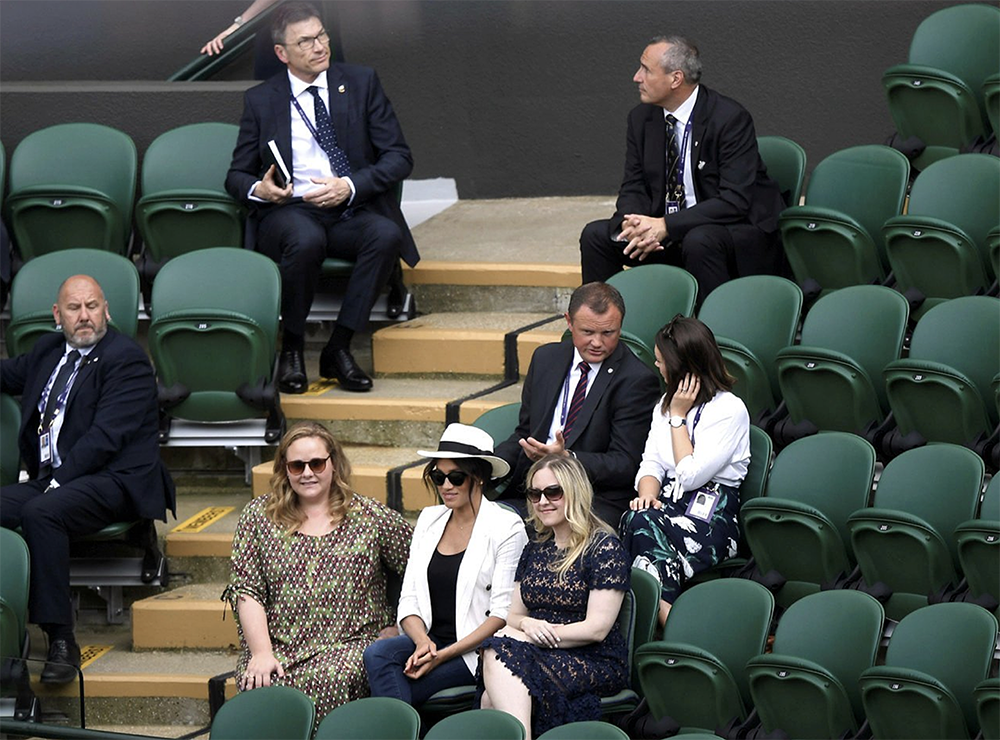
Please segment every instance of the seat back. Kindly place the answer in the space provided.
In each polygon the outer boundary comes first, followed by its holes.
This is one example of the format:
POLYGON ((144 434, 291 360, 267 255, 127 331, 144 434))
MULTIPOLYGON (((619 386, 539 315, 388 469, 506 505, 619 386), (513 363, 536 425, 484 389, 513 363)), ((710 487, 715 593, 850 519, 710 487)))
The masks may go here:
POLYGON ((627 311, 621 328, 652 347, 654 343, 656 333, 677 314, 692 316, 698 289, 697 282, 691 274, 680 268, 667 265, 649 264, 622 271, 609 278, 607 282, 619 290, 625 302, 627 311))
POLYGON ((138 273, 133 263, 120 255, 93 249, 80 248, 63 250, 44 255, 28 262, 19 270, 12 283, 11 318, 8 339, 11 355, 27 353, 41 335, 56 330, 53 321, 52 306, 56 301, 60 286, 69 277, 80 274, 89 275, 99 283, 107 300, 112 326, 121 333, 134 338, 137 331, 140 290, 138 273))
POLYGON ((30 560, 27 545, 18 533, 10 529, 0 528, 0 560, 3 564, 3 576, 0 580, 0 597, 9 611, 8 621, 5 625, 6 629, 14 628, 13 635, 5 634, 2 640, 5 646, 16 645, 16 655, 8 655, 6 648, 3 657, 22 657, 21 651, 25 644, 28 615, 30 560))
POLYGON ((448 716, 438 722, 429 729, 425 736, 425 740, 467 740, 472 737, 481 740, 524 740, 526 732, 520 721, 508 713, 493 709, 474 709, 448 716))
POLYGON ((628 740, 628 734, 618 727, 608 722, 600 721, 578 721, 564 724, 550 729, 540 735, 537 740, 628 740))
POLYGON ((366 697, 351 701, 334 709, 322 720, 317 729, 313 740, 418 740, 420 727, 420 716, 416 709, 406 702, 390 697, 366 697))
POLYGON ((132 139, 122 131, 93 123, 66 123, 35 131, 20 142, 12 155, 10 167, 10 189, 7 202, 11 230, 22 257, 27 260, 49 252, 72 247, 88 247, 124 254, 130 232, 136 184, 137 152, 132 139))
POLYGON ((889 401, 902 433, 918 432, 930 441, 973 444, 981 433, 991 431, 999 421, 992 386, 1000 353, 1000 300, 985 296, 968 296, 947 301, 929 310, 916 325, 912 335, 909 357, 889 364, 883 372, 889 401))
POLYGON ((918 609, 901 620, 894 630, 887 649, 884 666, 874 666, 862 674, 860 685, 865 711, 875 738, 917 738, 970 737, 977 723, 973 690, 987 676, 997 636, 997 620, 991 613, 976 605, 965 603, 941 603, 918 609))
POLYGON ((764 586, 749 580, 730 578, 700 583, 683 592, 674 603, 665 626, 663 640, 648 643, 635 651, 641 686, 653 715, 658 718, 670 716, 683 727, 713 728, 726 723, 735 717, 745 718, 750 699, 745 667, 750 658, 763 652, 773 612, 774 598, 764 586))
POLYGON ((1000 740, 1000 678, 994 677, 985 680, 978 685, 974 692, 978 721, 985 740, 1000 740))
POLYGON ((799 439, 778 453, 770 472, 765 496, 745 503, 741 511, 745 537, 761 571, 776 570, 790 581, 785 588, 791 590, 794 581, 812 585, 808 588, 797 586, 798 591, 817 591, 821 584, 851 570, 853 566, 848 519, 856 509, 868 506, 876 467, 876 451, 868 441, 853 434, 838 432, 827 432, 799 439))
POLYGON ((782 136, 760 136, 757 140, 759 154, 766 166, 768 174, 778 183, 786 207, 798 205, 803 187, 807 160, 805 150, 798 144, 792 140, 782 136))
POLYGON ((899 292, 883 286, 865 285, 837 290, 819 299, 806 316, 801 333, 801 345, 786 348, 777 354, 779 383, 791 417, 796 423, 808 418, 820 429, 861 433, 873 421, 881 421, 888 407, 882 371, 887 364, 900 356, 909 313, 908 302, 899 292))
POLYGON ((974 516, 978 505, 985 469, 982 459, 969 449, 957 445, 935 444, 908 450, 887 464, 879 480, 872 508, 859 510, 849 518, 852 545, 866 583, 884 582, 894 592, 886 607, 887 614, 895 619, 926 603, 929 594, 956 580, 958 562, 957 545, 952 534, 958 525, 974 516))
POLYGON ((315 715, 315 704, 311 698, 297 689, 285 686, 268 686, 241 692, 224 703, 211 721, 210 740, 311 740, 315 715))
POLYGON ((839 737, 849 733, 853 735, 865 718, 857 681, 862 672, 874 664, 882 633, 884 613, 881 605, 867 593, 850 590, 830 590, 809 595, 790 606, 782 616, 776 631, 772 652, 749 660, 748 667, 751 694, 765 729, 770 733, 779 728, 793 737, 839 737))
POLYGON ((774 410, 781 395, 774 361, 778 351, 793 344, 803 303, 802 291, 795 283, 781 277, 760 275, 739 278, 722 284, 706 297, 697 316, 710 328, 718 341, 727 369, 736 379, 733 391, 745 401, 752 416, 763 410, 760 403, 749 404, 745 391, 752 398, 754 386, 759 382, 746 367, 740 347, 748 351, 760 362, 751 366, 763 368, 766 374, 764 391, 760 395, 767 394, 768 410, 774 410))
POLYGON ((238 126, 215 122, 191 124, 170 130, 156 138, 149 146, 144 156, 142 171, 142 197, 136 206, 136 223, 141 236, 153 259, 158 262, 193 250, 219 246, 242 247, 245 209, 225 191, 224 183, 238 134, 238 126))
POLYGON ((769 435, 758 426, 750 425, 750 449, 751 457, 745 477, 740 486, 740 501, 741 505, 764 495, 769 477, 772 464, 773 443, 769 435))
POLYGON ((992 130, 995 135, 1000 136, 1000 73, 995 73, 984 80, 982 88, 983 100, 983 105, 992 130))
POLYGON ((18 482, 20 466, 19 435, 21 415, 20 405, 16 399, 5 393, 0 393, 0 486, 6 486, 18 482))
MULTIPOLYGON (((634 659, 634 651, 653 639, 658 623, 658 614, 661 595, 659 582, 653 575, 639 568, 633 568, 631 572, 631 589, 633 600, 634 621, 635 625, 633 641, 630 647, 630 659, 634 659)), ((634 663, 632 669, 632 685, 638 688, 638 674, 634 663)))
POLYGON ((211 248, 189 253, 171 260, 162 268, 153 286, 149 348, 162 386, 168 389, 176 386, 186 392, 181 401, 169 409, 171 416, 194 421, 227 421, 260 417, 263 409, 247 402, 240 388, 261 386, 264 395, 271 382, 276 348, 281 286, 278 268, 270 258, 248 250, 229 248, 211 248))
POLYGON ((955 533, 958 556, 962 571, 968 582, 970 592, 975 598, 987 593, 1000 602, 1000 475, 994 474, 981 502, 978 518, 964 522, 957 527, 955 533))
POLYGON ((512 402, 486 411, 473 421, 472 425, 489 433, 493 439, 495 445, 507 440, 516 429, 519 418, 520 408, 520 402, 512 402))

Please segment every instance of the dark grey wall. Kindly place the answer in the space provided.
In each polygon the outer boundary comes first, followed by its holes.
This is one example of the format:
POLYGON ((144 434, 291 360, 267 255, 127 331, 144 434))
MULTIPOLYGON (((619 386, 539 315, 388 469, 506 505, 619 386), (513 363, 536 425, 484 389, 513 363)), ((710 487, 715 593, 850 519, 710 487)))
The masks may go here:
MULTIPOLYGON (((659 32, 683 32, 699 44, 705 67, 704 83, 741 101, 753 113, 759 134, 789 135, 806 149, 811 166, 840 147, 883 141, 892 129, 880 84, 882 70, 905 60, 909 40, 918 23, 936 9, 956 3, 925 0, 870 1, 818 0, 333 0, 323 3, 328 22, 338 23, 346 59, 376 67, 399 115, 416 160, 414 178, 455 177, 462 198, 614 193, 623 164, 625 115, 638 98, 631 78, 646 39, 659 32)), ((173 97, 158 92, 159 87, 136 85, 134 94, 89 93, 82 88, 53 107, 54 92, 38 93, 32 83, 48 80, 163 80, 192 57, 199 47, 248 5, 250 0, 203 2, 188 0, 1 0, 0 5, 0 133, 9 152, 26 132, 58 120, 90 120, 94 110, 134 136, 140 148, 158 133, 180 122, 215 119, 237 121, 240 84, 221 86, 215 95, 179 90, 173 97)), ((249 77, 249 59, 232 71, 233 78, 249 77)))

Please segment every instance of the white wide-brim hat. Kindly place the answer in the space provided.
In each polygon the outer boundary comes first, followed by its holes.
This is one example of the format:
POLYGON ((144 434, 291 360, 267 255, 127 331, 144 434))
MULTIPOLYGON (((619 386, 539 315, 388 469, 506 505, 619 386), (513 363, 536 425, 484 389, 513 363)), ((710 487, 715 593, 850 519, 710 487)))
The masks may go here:
POLYGON ((478 458, 489 462, 492 468, 492 478, 502 478, 509 473, 510 467, 506 461, 494 455, 494 440, 489 433, 476 427, 457 423, 452 423, 447 426, 441 437, 437 451, 418 450, 417 454, 425 458, 438 459, 478 458))

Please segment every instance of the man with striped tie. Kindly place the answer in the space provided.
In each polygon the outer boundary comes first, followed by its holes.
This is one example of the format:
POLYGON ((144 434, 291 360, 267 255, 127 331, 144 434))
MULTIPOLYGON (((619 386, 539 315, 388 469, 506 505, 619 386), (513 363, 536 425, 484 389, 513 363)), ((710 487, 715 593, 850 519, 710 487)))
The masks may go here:
POLYGON ((573 291, 566 317, 572 340, 545 345, 535 350, 523 385, 519 423, 511 437, 497 445, 496 454, 510 464, 512 480, 503 497, 523 511, 525 477, 530 464, 546 454, 572 455, 582 463, 595 490, 594 511, 615 528, 634 493, 633 483, 651 421, 651 411, 661 393, 658 378, 619 339, 626 306, 618 289, 604 283, 588 283, 573 291))

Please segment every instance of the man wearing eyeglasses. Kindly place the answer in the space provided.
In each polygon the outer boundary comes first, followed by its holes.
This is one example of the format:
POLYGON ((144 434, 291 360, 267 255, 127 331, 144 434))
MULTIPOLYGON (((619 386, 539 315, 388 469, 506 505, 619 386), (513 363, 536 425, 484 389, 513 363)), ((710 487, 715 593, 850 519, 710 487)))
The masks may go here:
MULTIPOLYGON (((275 54, 288 70, 247 91, 240 132, 226 182, 227 192, 252 207, 248 244, 274 260, 281 270, 283 334, 278 373, 279 390, 288 393, 303 393, 309 387, 303 358, 305 326, 325 257, 335 257, 355 262, 337 321, 320 358, 320 375, 335 379, 347 391, 369 391, 373 381, 356 363, 349 347, 354 333, 366 326, 372 306, 402 257, 412 267, 420 258, 393 191, 412 171, 412 158, 391 105, 373 69, 331 62, 330 38, 314 6, 293 1, 276 9, 272 30, 275 54), (284 183, 269 144, 272 140, 291 177, 284 183)), ((390 307, 396 302, 390 292, 390 307)))

